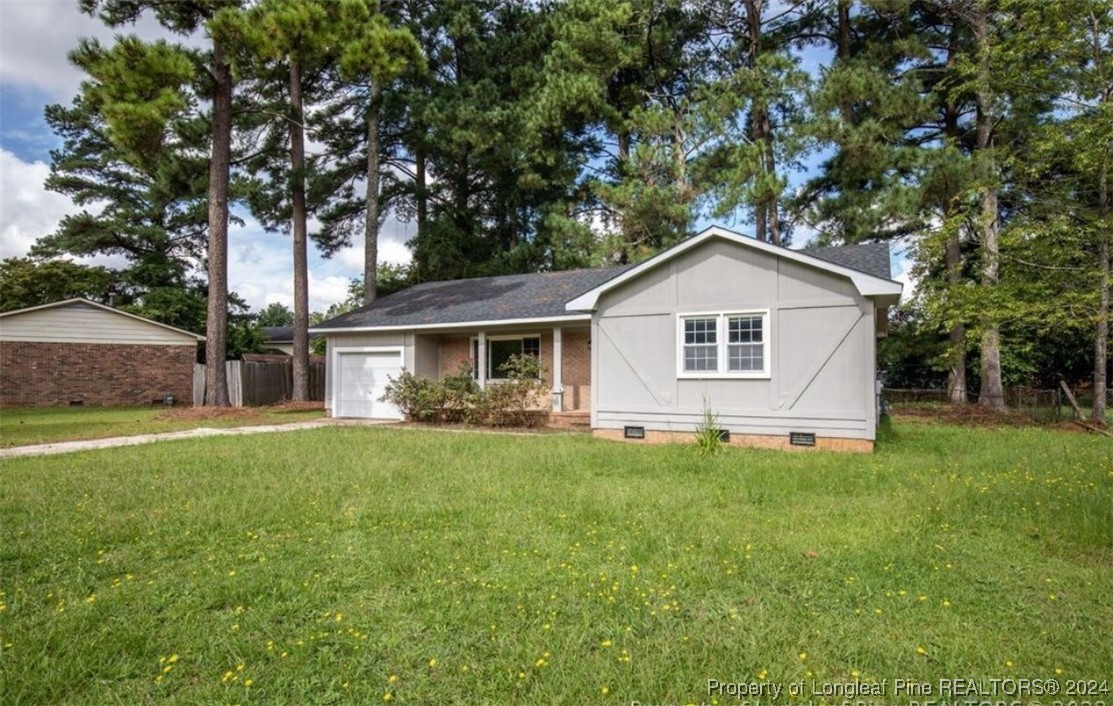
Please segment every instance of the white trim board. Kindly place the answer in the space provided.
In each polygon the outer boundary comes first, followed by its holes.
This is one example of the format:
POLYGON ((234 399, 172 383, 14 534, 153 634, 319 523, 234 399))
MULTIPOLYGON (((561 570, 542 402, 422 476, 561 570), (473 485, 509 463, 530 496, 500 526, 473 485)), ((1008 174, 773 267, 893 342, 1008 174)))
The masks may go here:
POLYGON ((898 303, 903 287, 901 283, 872 275, 837 264, 803 252, 774 245, 718 227, 712 226, 613 278, 597 287, 582 294, 567 303, 565 308, 571 312, 587 312, 594 311, 602 294, 714 238, 721 239, 848 278, 862 296, 877 298, 882 305, 898 303))

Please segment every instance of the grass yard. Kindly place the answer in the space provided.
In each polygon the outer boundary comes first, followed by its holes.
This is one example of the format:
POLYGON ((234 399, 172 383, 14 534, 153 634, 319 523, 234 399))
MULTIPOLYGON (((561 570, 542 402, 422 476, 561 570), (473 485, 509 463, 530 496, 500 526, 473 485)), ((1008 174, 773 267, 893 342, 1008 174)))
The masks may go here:
MULTIPOLYGON (((218 410, 219 417, 193 416, 190 408, 169 409, 162 407, 110 407, 72 408, 68 407, 8 408, 0 409, 0 447, 167 432, 204 427, 226 427, 284 423, 309 420, 325 416, 323 409, 308 410, 277 407, 249 408, 234 408, 218 410)), ((206 408, 205 412, 211 412, 213 408, 206 408)))
POLYGON ((334 428, 234 438, 212 438, 0 462, 0 702, 7 704, 267 704, 740 703, 734 696, 708 695, 707 680, 772 684, 888 681, 887 693, 870 703, 910 703, 892 691, 895 677, 937 684, 940 677, 1113 679, 1113 446, 1106 437, 1032 429, 973 429, 918 423, 897 425, 874 456, 728 450, 706 461, 688 448, 630 446, 574 435, 514 436, 382 428, 334 428))

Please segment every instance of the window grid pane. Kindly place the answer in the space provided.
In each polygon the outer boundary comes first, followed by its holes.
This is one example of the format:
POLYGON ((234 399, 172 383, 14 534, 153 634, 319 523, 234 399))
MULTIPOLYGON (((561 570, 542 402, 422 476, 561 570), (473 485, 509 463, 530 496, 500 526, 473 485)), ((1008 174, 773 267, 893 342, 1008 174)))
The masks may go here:
POLYGON ((728 317, 728 343, 759 343, 763 341, 762 316, 744 316, 740 317, 728 317))
POLYGON ((728 370, 732 372, 760 372, 764 371, 763 350, 763 344, 728 344, 728 370))
POLYGON ((687 319, 684 321, 685 331, 685 344, 717 344, 717 320, 714 318, 701 318, 699 319, 687 319))
POLYGON ((684 352, 684 368, 686 372, 716 372, 718 368, 717 365, 717 358, 718 348, 714 345, 700 345, 698 346, 686 346, 684 352))

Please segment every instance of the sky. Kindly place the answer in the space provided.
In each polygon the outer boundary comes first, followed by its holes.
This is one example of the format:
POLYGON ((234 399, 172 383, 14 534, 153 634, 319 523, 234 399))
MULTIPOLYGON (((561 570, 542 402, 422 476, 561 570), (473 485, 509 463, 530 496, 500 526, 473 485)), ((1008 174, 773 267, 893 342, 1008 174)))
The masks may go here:
MULTIPOLYGON (((62 144, 45 122, 42 111, 51 103, 69 104, 77 93, 82 74, 68 62, 67 54, 84 37, 96 37, 109 42, 116 32, 77 11, 77 0, 0 0, 0 258, 24 256, 37 239, 52 232, 64 216, 81 211, 65 196, 45 190, 43 185, 49 173, 50 151, 62 144)), ((245 212, 236 212, 246 220, 244 227, 229 225, 229 284, 256 312, 274 301, 292 307, 292 243, 288 234, 267 232, 245 212)), ((363 275, 362 238, 327 260, 310 247, 309 300, 311 310, 324 311, 329 305, 346 299, 349 279, 363 275)), ((380 262, 408 263, 411 254, 405 244, 415 234, 415 225, 388 218, 380 232, 380 262)), ((151 19, 142 19, 136 26, 120 30, 151 40, 168 35, 151 19)), ((90 261, 110 266, 122 264, 122 258, 100 257, 90 261)))
MULTIPOLYGON (((64 216, 81 211, 65 196, 45 190, 43 184, 49 173, 50 151, 62 144, 46 124, 42 114, 47 104, 71 102, 77 92, 82 74, 68 62, 67 54, 84 36, 110 41, 115 33, 134 33, 147 40, 169 36, 148 16, 132 27, 114 31, 78 11, 76 0, 0 0, 0 258, 25 256, 34 241, 52 232, 64 216)), ((287 233, 267 233, 247 212, 237 212, 245 221, 244 226, 229 225, 229 284, 256 312, 275 302, 293 307, 291 239, 287 233)), ((349 279, 362 275, 362 239, 325 260, 311 245, 309 257, 309 304, 312 311, 324 311, 329 305, 346 299, 349 279)), ((388 217, 380 232, 379 261, 397 264, 409 262, 411 254, 405 243, 415 235, 415 225, 388 217)), ((893 269, 896 278, 907 282, 907 261, 895 254, 893 269)), ((100 257, 89 260, 97 265, 120 266, 123 259, 100 257)), ((741 232, 751 232, 747 223, 721 223, 741 232)))

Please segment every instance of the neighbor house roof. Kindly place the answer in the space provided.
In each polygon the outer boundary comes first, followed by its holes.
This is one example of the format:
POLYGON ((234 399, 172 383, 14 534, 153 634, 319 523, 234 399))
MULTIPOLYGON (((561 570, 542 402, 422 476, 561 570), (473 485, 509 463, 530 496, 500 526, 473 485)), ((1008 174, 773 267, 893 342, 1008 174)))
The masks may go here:
POLYGON ((621 266, 455 280, 423 283, 384 297, 312 328, 314 332, 372 328, 414 328, 481 323, 487 324, 525 320, 564 320, 587 317, 570 316, 564 307, 567 301, 627 270, 631 266, 621 266))
POLYGON ((571 306, 593 292, 599 292, 710 237, 719 236, 783 254, 806 264, 847 276, 871 292, 871 288, 899 295, 900 285, 890 280, 889 248, 886 244, 827 247, 799 251, 759 242, 751 238, 713 227, 638 265, 513 275, 423 283, 384 297, 312 328, 312 332, 324 333, 347 330, 437 328, 481 324, 558 321, 589 319, 590 315, 576 310, 587 311, 595 304, 584 308, 571 306))
POLYGON ((269 326, 261 328, 265 342, 270 343, 277 343, 292 342, 293 338, 293 326, 269 326))

